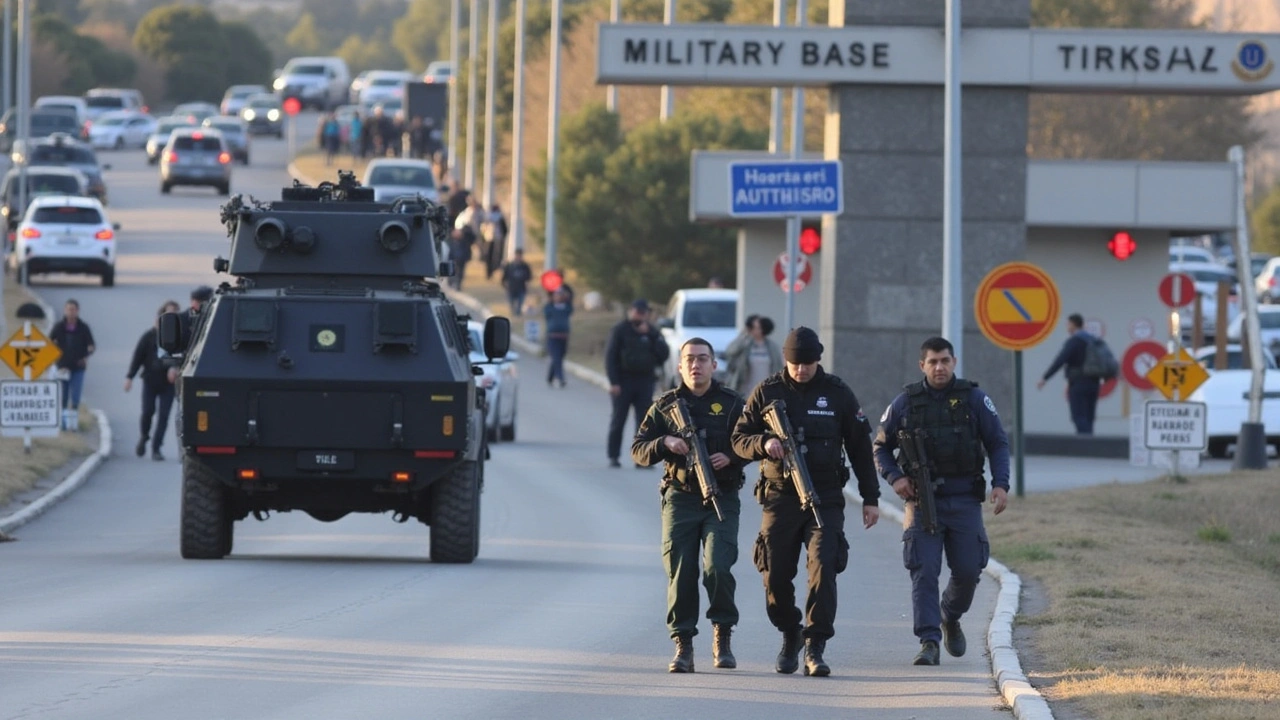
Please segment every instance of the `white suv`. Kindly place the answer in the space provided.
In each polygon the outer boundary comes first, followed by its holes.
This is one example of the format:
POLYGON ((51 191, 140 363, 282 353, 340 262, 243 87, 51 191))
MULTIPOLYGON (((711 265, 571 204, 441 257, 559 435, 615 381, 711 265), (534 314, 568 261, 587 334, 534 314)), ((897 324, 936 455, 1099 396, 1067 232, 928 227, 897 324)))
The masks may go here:
POLYGON ((740 294, 734 289, 693 288, 677 290, 666 304, 666 315, 658 320, 658 326, 671 351, 663 368, 662 387, 673 387, 679 384, 678 364, 680 346, 691 337, 700 337, 713 344, 718 366, 714 374, 716 380, 723 381, 727 372, 727 364, 724 358, 725 347, 736 337, 739 330, 736 317, 740 294))
POLYGON ((296 97, 304 106, 311 106, 328 111, 347 101, 351 79, 346 61, 338 56, 324 57, 298 57, 290 60, 273 83, 273 89, 280 98, 296 97))
POLYGON ((36 197, 31 203, 15 234, 14 248, 8 263, 21 283, 27 284, 32 274, 59 272, 99 275, 103 287, 113 286, 115 278, 116 234, 120 226, 109 222, 104 207, 97 199, 89 197, 52 195, 36 197))

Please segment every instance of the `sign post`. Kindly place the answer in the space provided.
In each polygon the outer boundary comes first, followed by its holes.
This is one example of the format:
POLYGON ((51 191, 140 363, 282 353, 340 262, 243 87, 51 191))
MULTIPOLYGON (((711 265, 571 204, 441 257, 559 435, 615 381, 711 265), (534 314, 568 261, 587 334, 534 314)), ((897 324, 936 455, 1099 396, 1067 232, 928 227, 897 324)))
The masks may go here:
POLYGON ((296 157, 296 117, 301 109, 301 103, 299 99, 295 97, 286 97, 281 106, 288 118, 288 126, 287 130, 288 138, 288 154, 290 158, 296 157))
POLYGON ((975 315, 983 334, 997 346, 1014 352, 1015 387, 1014 464, 1015 493, 1019 498, 1024 495, 1023 388, 1022 350, 1036 346, 1052 333, 1060 314, 1060 300, 1056 286, 1051 277, 1036 265, 1023 262, 1010 262, 996 267, 984 277, 975 295, 975 315))
MULTIPOLYGON (((843 213, 843 176, 841 160, 818 160, 810 161, 794 159, 783 161, 737 161, 729 164, 730 214, 735 217, 752 218, 784 218, 798 229, 801 218, 843 213)), ((789 231, 783 289, 802 287, 797 280, 800 274, 798 250, 789 231)), ((785 323, 789 330, 794 324, 794 292, 786 292, 785 323)))

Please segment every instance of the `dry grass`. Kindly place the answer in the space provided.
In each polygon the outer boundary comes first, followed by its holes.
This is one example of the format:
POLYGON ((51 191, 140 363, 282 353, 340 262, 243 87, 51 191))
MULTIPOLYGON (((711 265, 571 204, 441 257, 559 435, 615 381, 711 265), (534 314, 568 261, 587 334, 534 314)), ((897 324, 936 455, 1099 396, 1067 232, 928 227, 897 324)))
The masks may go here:
POLYGON ((1019 617, 1019 645, 1026 673, 1046 695, 1060 720, 1075 717, 1115 720, 1150 718, 1177 720, 1280 718, 1280 656, 1272 643, 1280 631, 1280 542, 1274 508, 1280 504, 1280 473, 1269 471, 1130 485, 1113 485, 1017 500, 1010 513, 988 523, 993 555, 1027 578, 1043 597, 1027 598, 1028 614, 1019 617))
MULTIPOLYGON (((62 467, 75 458, 87 456, 96 445, 96 422, 82 404, 80 416, 80 433, 63 432, 57 437, 32 439, 32 453, 24 453, 22 438, 0 438, 0 508, 15 494, 27 490, 49 473, 62 467)), ((29 299, 24 289, 16 283, 8 281, 4 283, 3 302, 8 335, 21 326, 15 315, 18 306, 29 299)), ((11 379, 10 369, 0 364, 0 377, 11 379)), ((6 336, 0 342, 8 341, 6 336)))

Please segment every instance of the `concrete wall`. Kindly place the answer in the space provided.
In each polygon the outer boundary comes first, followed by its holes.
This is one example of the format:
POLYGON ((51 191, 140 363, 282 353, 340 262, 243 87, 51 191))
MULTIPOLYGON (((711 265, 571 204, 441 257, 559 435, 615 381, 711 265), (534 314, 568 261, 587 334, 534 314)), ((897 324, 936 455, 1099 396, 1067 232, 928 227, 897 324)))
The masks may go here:
MULTIPOLYGON (((766 315, 775 323, 774 339, 781 344, 789 329, 785 325, 786 295, 774 280, 773 269, 776 259, 786 251, 785 221, 752 221, 743 224, 738 233, 738 272, 736 285, 741 295, 738 324, 742 326, 746 317, 752 314, 766 315)), ((794 310, 795 325, 805 325, 816 329, 819 324, 819 300, 821 293, 821 269, 823 252, 808 258, 812 268, 812 281, 795 297, 794 310)))
MULTIPOLYGON (((924 338, 941 332, 944 89, 940 87, 832 87, 824 147, 826 157, 842 159, 845 170, 845 211, 824 234, 822 281, 828 291, 821 300, 819 332, 828 349, 823 365, 849 382, 869 414, 878 415, 904 383, 919 379, 919 345, 924 338)), ((964 375, 980 382, 1002 407, 1012 405, 1013 371, 1008 354, 987 342, 973 319, 972 297, 982 277, 995 265, 1025 257, 1027 91, 969 87, 963 94, 963 230, 964 375)), ((832 17, 849 24, 943 26, 943 4, 937 0, 848 0, 832 3, 832 17)), ((1029 23, 1029 0, 976 0, 963 4, 965 26, 1026 27, 1029 23)))

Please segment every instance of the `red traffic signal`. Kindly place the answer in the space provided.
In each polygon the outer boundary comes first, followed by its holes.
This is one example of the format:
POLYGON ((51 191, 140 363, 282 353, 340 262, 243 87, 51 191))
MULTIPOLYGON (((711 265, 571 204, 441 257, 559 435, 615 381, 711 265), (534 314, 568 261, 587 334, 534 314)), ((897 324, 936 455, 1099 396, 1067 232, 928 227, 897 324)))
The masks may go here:
POLYGON ((805 255, 813 255, 817 253, 821 250, 822 240, 821 231, 817 228, 810 226, 806 226, 801 229, 798 243, 800 252, 805 255))
POLYGON ((559 270, 552 269, 543 272, 540 280, 542 288, 549 293, 554 292, 563 286, 563 277, 559 270))
POLYGON ((1125 231, 1119 231, 1114 234, 1108 243, 1108 248, 1115 259, 1122 261, 1129 259, 1135 253, 1137 245, 1131 234, 1125 231))
POLYGON ((301 102, 295 97, 287 97, 282 104, 282 108, 286 114, 293 116, 297 115, 301 109, 301 102))

